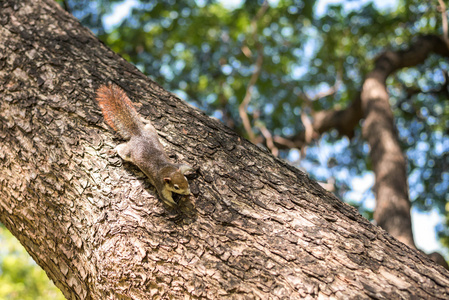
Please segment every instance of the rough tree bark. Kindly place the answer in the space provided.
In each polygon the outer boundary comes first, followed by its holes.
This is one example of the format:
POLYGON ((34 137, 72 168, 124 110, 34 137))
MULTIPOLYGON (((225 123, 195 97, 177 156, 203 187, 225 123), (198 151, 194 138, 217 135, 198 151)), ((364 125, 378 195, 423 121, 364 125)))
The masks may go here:
POLYGON ((36 261, 69 299, 138 299, 200 297, 215 299, 234 298, 294 299, 323 296, 393 299, 418 297, 446 300, 449 295, 449 273, 417 251, 408 247, 360 216, 355 209, 341 202, 305 175, 238 136, 221 124, 181 101, 150 80, 99 42, 93 35, 51 0, 17 0, 0 2, 0 212, 0 220, 21 242, 36 261), (111 80, 124 88, 132 100, 141 103, 138 111, 154 123, 174 160, 187 162, 199 169, 197 177, 191 179, 192 197, 181 203, 179 211, 170 211, 158 201, 155 192, 138 169, 121 161, 112 150, 120 141, 105 125, 94 99, 95 88, 111 80))

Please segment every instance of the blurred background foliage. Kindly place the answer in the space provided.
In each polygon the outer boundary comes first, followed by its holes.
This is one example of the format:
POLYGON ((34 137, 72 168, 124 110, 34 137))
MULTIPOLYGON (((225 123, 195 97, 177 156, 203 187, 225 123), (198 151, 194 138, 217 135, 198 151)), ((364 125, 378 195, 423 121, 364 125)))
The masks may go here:
MULTIPOLYGON (((181 1, 95 0, 59 0, 58 2, 90 29, 107 45, 165 88, 224 123, 243 136, 248 137, 239 114, 239 107, 250 89, 250 100, 246 110, 253 132, 260 136, 265 128, 273 135, 289 137, 305 129, 300 114, 335 108, 345 108, 354 98, 360 90, 365 74, 371 70, 374 58, 386 49, 398 50, 404 48, 419 34, 442 34, 441 14, 438 10, 438 1, 403 0, 381 1, 353 0, 341 1, 321 0, 317 1, 273 0, 264 5, 264 1, 189 0, 181 1), (261 61, 260 73, 251 89, 251 80, 261 61)), ((449 119, 448 62, 437 56, 433 56, 422 65, 402 70, 388 79, 391 102, 403 149, 408 158, 409 185, 413 211, 420 213, 432 212, 440 216, 436 230, 426 235, 437 233, 443 246, 449 247, 448 215, 449 187, 449 119)), ((308 145, 307 151, 296 149, 280 150, 279 156, 307 172, 313 178, 330 186, 339 198, 357 207, 364 216, 371 220, 375 202, 372 189, 374 180, 368 156, 369 147, 361 137, 361 131, 359 126, 351 139, 339 136, 336 131, 330 131, 308 145)), ((6 273, 2 264, 0 283, 6 273)), ((416 238, 418 247, 425 248, 416 238)))
POLYGON ((48 278, 43 270, 39 267, 36 264, 19 242, 4 226, 0 224, 0 299, 5 300, 13 299, 28 300, 63 300, 65 298, 61 292, 48 278))

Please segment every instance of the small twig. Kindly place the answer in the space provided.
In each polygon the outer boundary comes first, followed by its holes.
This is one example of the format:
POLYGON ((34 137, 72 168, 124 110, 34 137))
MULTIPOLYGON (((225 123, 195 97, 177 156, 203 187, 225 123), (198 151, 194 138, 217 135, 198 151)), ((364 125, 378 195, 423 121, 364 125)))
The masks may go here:
POLYGON ((275 143, 279 144, 277 145, 282 145, 284 146, 288 149, 298 148, 302 148, 303 147, 294 142, 289 139, 279 136, 275 135, 273 139, 275 143))
POLYGON ((298 94, 298 98, 300 98, 306 103, 303 107, 305 106, 307 108, 312 109, 312 102, 316 101, 322 98, 330 96, 336 93, 337 92, 341 82, 340 77, 338 72, 334 85, 330 87, 325 91, 320 92, 313 97, 311 97, 306 93, 302 92, 298 94))
MULTIPOLYGON (((255 64, 255 69, 251 77, 246 90, 245 96, 242 102, 239 106, 239 114, 244 126, 245 130, 247 133, 251 142, 255 142, 255 135, 252 129, 251 124, 247 112, 247 108, 251 100, 252 92, 261 72, 263 60, 263 48, 261 43, 257 41, 256 45, 257 49, 257 58, 255 64)), ((257 30, 257 23, 258 21, 266 11, 268 7, 268 2, 264 0, 264 2, 254 18, 252 19, 251 24, 252 32, 254 40, 256 40, 257 30)), ((242 52, 248 57, 253 56, 251 51, 246 45, 242 47, 242 52)))
POLYGON ((338 89, 340 84, 340 81, 337 76, 334 86, 328 88, 328 90, 324 91, 321 92, 316 95, 315 96, 312 100, 313 101, 319 100, 319 99, 330 96, 336 93, 338 89))
POLYGON ((260 8, 253 19, 252 18, 251 25, 253 33, 254 35, 257 31, 257 23, 259 20, 265 13, 268 8, 268 2, 269 1, 265 0, 260 8))
POLYGON ((337 72, 337 76, 336 76, 334 85, 328 88, 327 90, 320 92, 313 97, 314 98, 308 97, 309 98, 311 102, 316 101, 322 98, 330 96, 334 94, 338 91, 338 89, 340 86, 341 82, 340 77, 342 77, 343 76, 339 73, 341 72, 337 72))
POLYGON ((325 97, 330 96, 336 93, 338 89, 340 84, 340 80, 338 74, 337 76, 334 85, 330 87, 325 91, 320 92, 312 98, 308 94, 304 93, 299 94, 298 97, 302 98, 305 104, 303 107, 301 114, 301 121, 304 126, 305 130, 304 140, 305 146, 302 147, 301 148, 301 155, 305 157, 306 145, 310 144, 313 138, 315 130, 313 123, 310 118, 306 113, 306 109, 310 110, 312 115, 316 115, 312 108, 312 102, 313 102, 325 97))
POLYGON ((245 46, 242 46, 241 50, 244 55, 248 58, 251 58, 252 56, 252 52, 247 45, 243 45, 245 46))
MULTIPOLYGON (((313 126, 313 125, 310 119, 307 115, 304 110, 303 110, 301 114, 301 120, 304 126, 305 130, 305 144, 308 145, 311 143, 313 136, 314 131, 313 126)), ((306 153, 306 147, 301 147, 301 151, 302 157, 305 157, 306 153)))
POLYGON ((442 23, 443 35, 443 39, 448 47, 449 47, 448 25, 448 22, 446 8, 445 4, 443 0, 438 0, 440 6, 439 7, 440 10, 442 14, 442 23))
POLYGON ((271 152, 274 156, 278 156, 279 152, 278 148, 276 147, 274 143, 273 138, 270 132, 266 127, 266 126, 262 124, 258 124, 257 126, 260 130, 262 134, 266 140, 266 143, 271 152))
POLYGON ((239 106, 239 114, 242 120, 245 129, 248 134, 250 141, 254 142, 255 139, 255 135, 252 129, 247 112, 247 108, 251 99, 252 93, 254 86, 258 79, 261 72, 261 68, 263 61, 263 54, 260 45, 260 49, 258 49, 258 55, 256 63, 256 69, 252 75, 249 83, 246 90, 245 96, 242 102, 239 106))

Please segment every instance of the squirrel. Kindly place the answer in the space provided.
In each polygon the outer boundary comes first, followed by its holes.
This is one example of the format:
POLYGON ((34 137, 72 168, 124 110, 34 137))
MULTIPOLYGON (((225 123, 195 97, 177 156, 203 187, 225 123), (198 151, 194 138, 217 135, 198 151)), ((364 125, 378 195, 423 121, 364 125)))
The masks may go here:
POLYGON ((150 183, 154 186, 164 203, 171 207, 177 205, 172 196, 172 192, 183 195, 190 195, 190 190, 188 181, 184 175, 185 173, 193 170, 189 165, 172 163, 159 140, 157 131, 149 121, 143 122, 140 118, 132 103, 124 91, 119 86, 112 84, 100 86, 96 93, 96 99, 102 111, 106 123, 128 141, 117 146, 116 150, 118 154, 123 160, 131 162, 140 168, 149 179, 150 183))

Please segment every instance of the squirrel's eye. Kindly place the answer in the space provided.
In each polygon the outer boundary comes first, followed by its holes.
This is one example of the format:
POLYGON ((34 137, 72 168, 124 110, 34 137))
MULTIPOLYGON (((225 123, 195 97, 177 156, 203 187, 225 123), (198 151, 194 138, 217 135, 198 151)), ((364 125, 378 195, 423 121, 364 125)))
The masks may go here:
POLYGON ((179 188, 179 186, 178 185, 174 185, 174 187, 177 191, 179 188))

